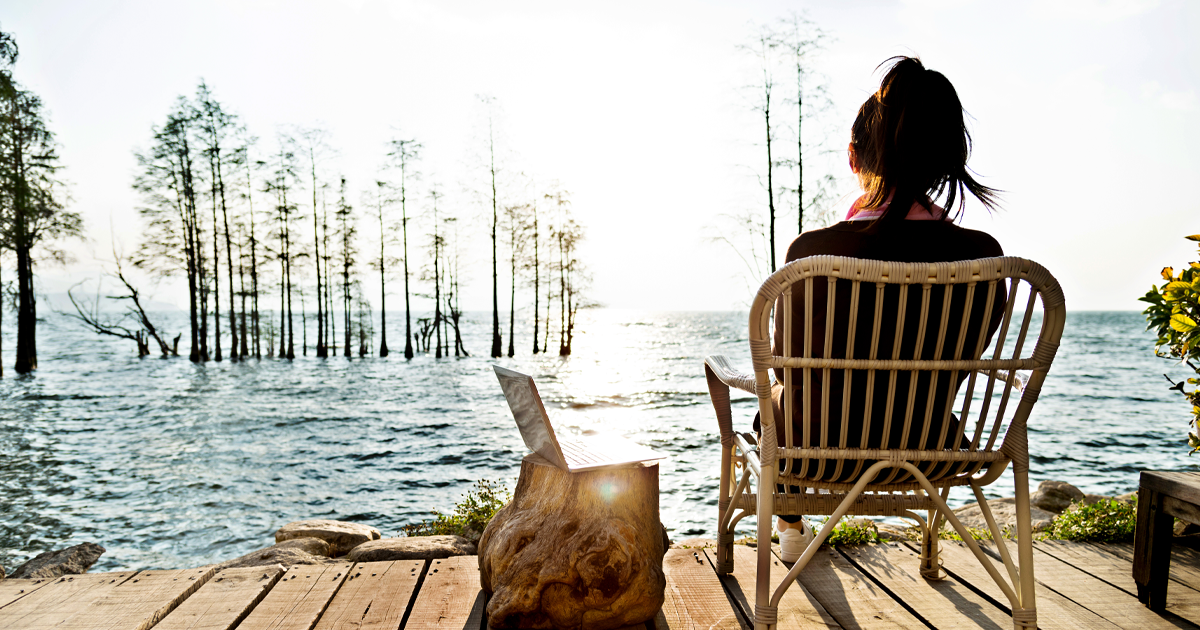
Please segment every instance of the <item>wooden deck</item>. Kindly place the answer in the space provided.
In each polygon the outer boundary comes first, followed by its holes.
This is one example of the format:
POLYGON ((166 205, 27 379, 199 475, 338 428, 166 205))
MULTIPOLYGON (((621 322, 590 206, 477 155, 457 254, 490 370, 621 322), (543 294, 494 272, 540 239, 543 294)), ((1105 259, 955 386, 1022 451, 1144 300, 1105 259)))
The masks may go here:
MULTIPOLYGON (((0 580, 0 629, 158 630, 331 630, 335 629, 482 630, 486 598, 480 589, 476 556, 431 561, 404 561, 308 566, 231 569, 219 572, 211 568, 164 571, 129 571, 71 576, 49 580, 0 580)), ((780 604, 779 630, 822 628, 1012 628, 1009 612, 998 589, 962 543, 945 542, 942 549, 947 580, 930 583, 919 577, 914 548, 897 543, 822 550, 780 604)), ((1131 572, 1132 545, 1096 545, 1050 541, 1035 545, 1040 628, 1193 628, 1200 624, 1200 552, 1178 547, 1173 558, 1167 611, 1160 615, 1139 604, 1131 572)), ((755 577, 754 549, 735 547, 736 572, 720 578, 714 571, 712 549, 677 549, 669 551, 664 562, 667 579, 666 601, 659 615, 642 630, 749 629, 755 577)), ((777 560, 772 577, 780 580, 787 568, 777 560)))

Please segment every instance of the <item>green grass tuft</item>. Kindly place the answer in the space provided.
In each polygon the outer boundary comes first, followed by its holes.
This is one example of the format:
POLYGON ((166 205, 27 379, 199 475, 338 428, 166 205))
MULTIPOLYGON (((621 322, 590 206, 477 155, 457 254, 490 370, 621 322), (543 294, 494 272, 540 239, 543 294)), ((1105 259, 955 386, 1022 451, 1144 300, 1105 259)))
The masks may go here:
POLYGON ((453 535, 462 536, 474 542, 478 541, 487 525, 497 512, 511 500, 511 494, 502 481, 485 480, 477 481, 472 489, 467 491, 462 500, 457 504, 449 515, 433 509, 434 520, 430 521, 424 520, 420 523, 402 526, 401 532, 406 536, 453 535))
POLYGON ((1087 542, 1127 542, 1133 540, 1136 521, 1136 503, 1130 504, 1110 498, 1087 506, 1076 504, 1070 509, 1055 519, 1048 533, 1050 538, 1087 542))
MULTIPOLYGON (((833 546, 846 545, 857 545, 881 542, 876 529, 872 524, 853 524, 847 520, 842 520, 837 525, 826 540, 826 544, 833 546)), ((820 524, 814 523, 814 528, 818 530, 823 526, 824 520, 820 524)))

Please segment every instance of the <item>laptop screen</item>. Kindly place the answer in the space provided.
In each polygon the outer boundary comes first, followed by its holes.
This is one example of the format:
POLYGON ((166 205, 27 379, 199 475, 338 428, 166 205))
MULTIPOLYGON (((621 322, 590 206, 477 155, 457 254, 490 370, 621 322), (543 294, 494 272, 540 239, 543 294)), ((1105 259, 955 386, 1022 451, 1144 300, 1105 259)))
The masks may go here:
POLYGON ((567 465, 560 451, 549 423, 548 416, 543 406, 531 376, 497 366, 493 366, 515 420, 525 443, 529 449, 565 470, 567 465))

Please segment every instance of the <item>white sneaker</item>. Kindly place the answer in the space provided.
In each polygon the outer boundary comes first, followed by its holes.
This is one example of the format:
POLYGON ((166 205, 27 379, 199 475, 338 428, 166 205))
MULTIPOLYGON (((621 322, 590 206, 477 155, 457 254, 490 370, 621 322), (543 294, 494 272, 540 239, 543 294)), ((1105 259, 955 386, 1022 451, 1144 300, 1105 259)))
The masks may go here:
POLYGON ((810 524, 806 519, 802 519, 799 523, 789 524, 789 528, 779 533, 780 549, 780 557, 784 562, 793 563, 798 560, 816 536, 810 524))

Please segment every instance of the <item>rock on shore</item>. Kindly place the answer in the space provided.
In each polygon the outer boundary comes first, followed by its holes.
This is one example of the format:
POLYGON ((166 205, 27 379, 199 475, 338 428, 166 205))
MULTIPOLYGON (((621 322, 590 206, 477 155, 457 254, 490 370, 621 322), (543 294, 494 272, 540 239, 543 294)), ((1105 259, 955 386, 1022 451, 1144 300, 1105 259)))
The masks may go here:
MULTIPOLYGON (((997 524, 1002 531, 1006 529, 1016 532, 1016 507, 1014 498, 990 499, 987 504, 997 524)), ((987 530, 988 526, 978 503, 973 503, 953 511, 965 527, 987 530)), ((1032 528, 1034 532, 1040 532, 1049 529, 1056 514, 1031 506, 1030 511, 1032 528)), ((945 523, 944 528, 950 528, 949 523, 945 523)))
POLYGON ((307 537, 287 540, 270 547, 258 550, 234 559, 223 562, 217 566, 218 570, 280 564, 285 566, 334 564, 336 561, 329 558, 330 545, 326 541, 315 538, 307 537))
POLYGON ((299 538, 318 538, 330 544, 329 556, 334 558, 344 555, 360 544, 381 538, 381 532, 373 527, 356 523, 323 519, 313 519, 288 523, 275 532, 275 539, 277 543, 299 538))
POLYGON ((48 579, 70 574, 83 574, 96 562, 105 551, 103 547, 94 543, 87 542, 57 551, 50 551, 39 554, 15 570, 8 578, 19 579, 48 579))
MULTIPOLYGON (((1089 505, 1102 501, 1115 499, 1130 504, 1137 493, 1131 493, 1114 497, 1084 493, 1076 487, 1066 482, 1046 480, 1040 483, 1037 489, 1030 494, 1031 516, 1033 531, 1037 532, 1049 529, 1055 517, 1080 505, 1089 505)), ((988 504, 998 525, 1002 530, 1008 528, 1015 533, 1016 523, 1015 498, 1002 498, 988 500, 988 504)), ((987 524, 978 503, 971 503, 953 511, 966 526, 986 530, 987 524)), ((950 529, 948 522, 944 527, 950 529)))
POLYGON ((439 559, 452 556, 476 554, 476 545, 464 537, 451 535, 386 538, 366 542, 357 546, 348 553, 345 560, 355 562, 368 562, 417 559, 439 559))

